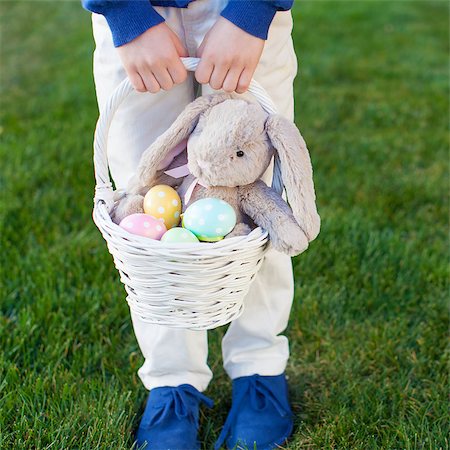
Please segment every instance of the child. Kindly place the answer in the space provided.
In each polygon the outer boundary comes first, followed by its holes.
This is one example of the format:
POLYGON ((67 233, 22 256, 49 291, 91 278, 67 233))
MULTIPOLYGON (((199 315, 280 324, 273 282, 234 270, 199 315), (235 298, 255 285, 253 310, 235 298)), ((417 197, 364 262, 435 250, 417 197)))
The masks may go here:
MULTIPOLYGON (((140 156, 156 137, 165 131, 188 103, 194 99, 194 79, 201 84, 202 94, 212 93, 216 90, 244 93, 253 77, 265 88, 281 114, 293 120, 293 80, 296 74, 297 65, 291 37, 292 21, 290 11, 293 1, 245 0, 113 1, 83 0, 83 5, 93 13, 93 29, 96 46, 94 57, 94 75, 98 101, 100 109, 119 83, 128 75, 137 91, 150 93, 130 96, 117 112, 110 131, 108 154, 112 176, 117 188, 125 188, 137 166, 140 156), (195 74, 188 74, 179 58, 183 56, 199 56, 201 60, 195 74)), ((290 257, 270 250, 246 298, 244 314, 230 325, 222 343, 224 367, 233 382, 232 406, 216 446, 218 448, 225 442, 229 449, 239 443, 260 449, 278 448, 291 434, 293 425, 284 372, 289 354, 287 338, 279 334, 286 328, 293 297, 293 277, 290 257)), ((146 443, 150 449, 175 449, 190 450, 198 448, 198 423, 199 405, 202 401, 211 407, 211 401, 203 395, 213 375, 207 364, 207 333, 148 324, 132 313, 133 327, 145 361, 138 373, 145 387, 151 391, 136 437, 138 445, 146 443)))

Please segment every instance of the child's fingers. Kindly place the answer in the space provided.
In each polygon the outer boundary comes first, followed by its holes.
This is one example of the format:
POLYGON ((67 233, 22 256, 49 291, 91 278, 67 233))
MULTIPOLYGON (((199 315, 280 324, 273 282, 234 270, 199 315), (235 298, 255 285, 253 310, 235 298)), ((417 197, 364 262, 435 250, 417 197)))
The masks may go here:
POLYGON ((201 59, 195 72, 195 77, 197 81, 201 84, 208 84, 210 80, 214 67, 212 61, 205 59, 201 59))
POLYGON ((144 82, 142 78, 138 72, 131 72, 127 74, 135 90, 139 92, 145 92, 148 90, 147 89, 144 82))
POLYGON ((128 73, 128 75, 129 80, 130 78, 131 83, 136 91, 140 92, 144 92, 147 90, 143 81, 142 80, 141 76, 136 72, 132 72, 128 73))
POLYGON ((224 91, 230 93, 236 91, 240 77, 242 72, 242 68, 240 67, 232 67, 228 72, 224 81, 222 87, 224 91))
POLYGON ((161 67, 154 68, 153 67, 152 72, 157 81, 162 89, 166 90, 170 90, 173 86, 173 81, 166 67, 160 66, 161 67))
POLYGON ((168 68, 169 73, 172 79, 174 84, 180 84, 184 82, 186 80, 187 76, 187 71, 180 59, 178 62, 168 68))
POLYGON ((142 75, 142 78, 144 82, 147 91, 151 93, 155 93, 159 92, 161 88, 160 85, 154 76, 151 72, 147 71, 146 73, 142 75))
POLYGON ((239 78, 238 84, 237 85, 236 92, 241 94, 247 91, 248 89, 253 76, 254 71, 247 68, 245 69, 244 69, 239 78))
POLYGON ((222 88, 223 84, 228 72, 228 67, 224 65, 214 65, 214 69, 213 69, 209 83, 212 88, 216 90, 218 90, 222 88))

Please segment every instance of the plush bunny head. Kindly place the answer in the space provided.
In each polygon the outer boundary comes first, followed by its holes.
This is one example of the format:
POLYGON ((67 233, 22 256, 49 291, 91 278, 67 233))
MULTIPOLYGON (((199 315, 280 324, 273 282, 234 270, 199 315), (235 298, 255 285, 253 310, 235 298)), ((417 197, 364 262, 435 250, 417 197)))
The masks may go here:
POLYGON ((206 111, 199 118, 198 123, 190 136, 187 144, 189 167, 192 174, 207 186, 220 186, 233 187, 250 184, 260 178, 267 168, 273 155, 272 145, 266 133, 265 124, 268 116, 258 104, 236 99, 228 99, 206 111))

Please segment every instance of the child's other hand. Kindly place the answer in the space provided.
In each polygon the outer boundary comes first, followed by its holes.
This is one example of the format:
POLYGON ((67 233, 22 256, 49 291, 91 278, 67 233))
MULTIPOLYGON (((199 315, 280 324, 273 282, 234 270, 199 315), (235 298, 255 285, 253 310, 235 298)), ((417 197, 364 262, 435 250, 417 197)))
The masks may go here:
POLYGON ((136 90, 140 92, 148 91, 154 93, 158 92, 160 89, 169 90, 176 84, 184 82, 187 77, 187 72, 179 57, 189 55, 176 34, 164 23, 152 27, 138 37, 127 43, 117 48, 120 57, 130 80, 136 90))
POLYGON ((195 74, 197 81, 202 84, 209 83, 212 88, 217 90, 222 89, 227 92, 243 93, 247 90, 261 56, 264 47, 265 41, 244 31, 226 19, 221 17, 205 36, 203 41, 198 50, 197 54, 201 59, 195 74))

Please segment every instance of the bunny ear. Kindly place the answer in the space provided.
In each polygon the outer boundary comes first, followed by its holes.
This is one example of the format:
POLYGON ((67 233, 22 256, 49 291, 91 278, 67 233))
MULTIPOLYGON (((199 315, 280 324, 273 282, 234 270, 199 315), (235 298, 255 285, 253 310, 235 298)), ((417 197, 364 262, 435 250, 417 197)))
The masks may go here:
POLYGON ((168 129, 160 136, 156 139, 150 147, 145 150, 141 157, 136 173, 129 182, 127 192, 134 194, 141 194, 144 187, 151 185, 156 176, 160 164, 167 158, 172 149, 189 136, 197 125, 200 115, 214 106, 230 98, 230 94, 212 94, 212 95, 200 97, 188 105, 168 129))
POLYGON ((273 146, 277 151, 281 164, 281 170, 284 185, 286 189, 287 197, 295 218, 298 223, 310 242, 318 235, 320 227, 320 218, 317 212, 315 201, 315 197, 312 168, 309 153, 305 142, 295 124, 278 114, 274 114, 269 116, 266 122, 266 131, 273 146))

